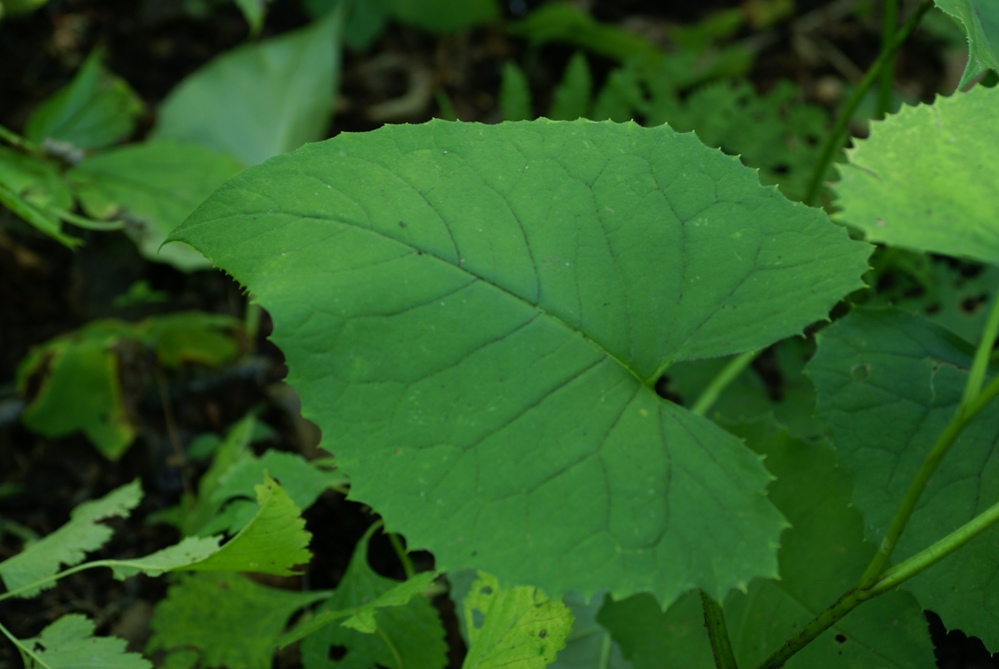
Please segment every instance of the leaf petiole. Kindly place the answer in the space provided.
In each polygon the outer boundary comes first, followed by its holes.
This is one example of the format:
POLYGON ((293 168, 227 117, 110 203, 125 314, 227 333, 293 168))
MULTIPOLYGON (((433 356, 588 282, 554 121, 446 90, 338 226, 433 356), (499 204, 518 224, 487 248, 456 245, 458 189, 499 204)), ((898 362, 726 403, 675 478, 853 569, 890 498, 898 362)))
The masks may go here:
POLYGON ((997 290, 980 339, 961 401, 961 406, 969 405, 979 394, 983 385, 988 366, 996 340, 999 335, 999 290, 997 290))
POLYGON ((690 410, 694 413, 702 416, 706 414, 719 398, 721 394, 756 357, 763 351, 757 350, 743 353, 731 359, 721 371, 714 377, 695 402, 690 410))
POLYGON ((729 636, 722 606, 702 589, 700 595, 705 626, 709 639, 717 669, 738 669, 738 665, 735 659, 729 636))

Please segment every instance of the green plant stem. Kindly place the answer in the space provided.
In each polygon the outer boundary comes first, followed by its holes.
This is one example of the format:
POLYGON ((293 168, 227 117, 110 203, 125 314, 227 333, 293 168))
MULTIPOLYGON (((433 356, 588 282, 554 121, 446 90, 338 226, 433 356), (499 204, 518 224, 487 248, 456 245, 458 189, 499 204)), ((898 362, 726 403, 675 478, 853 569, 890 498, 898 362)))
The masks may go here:
POLYGON ((841 112, 833 129, 827 136, 818 161, 808 183, 803 200, 805 204, 813 205, 823 178, 827 170, 832 163, 836 151, 842 146, 847 127, 856 110, 866 94, 898 49, 905 41, 921 20, 923 16, 933 5, 933 0, 923 0, 917 9, 897 32, 891 40, 883 44, 881 52, 854 91, 841 112))
POLYGON ((0 124, 0 139, 14 146, 30 152, 36 153, 40 152, 37 146, 0 124))
POLYGON ((715 660, 715 666, 719 669, 738 669, 732 648, 728 633, 722 605, 701 589, 700 595, 705 625, 715 660))
POLYGON ((14 644, 19 649, 32 659, 34 662, 35 666, 42 667, 50 666, 34 653, 33 650, 23 643, 9 632, 6 627, 0 624, 0 632, 14 644))
MULTIPOLYGON (((884 118, 890 110, 893 96, 894 72, 895 59, 893 53, 887 60, 880 74, 876 114, 878 119, 884 118)), ((882 28, 882 44, 889 44, 895 32, 898 20, 898 0, 884 0, 883 5, 882 28)))
POLYGON ((961 401, 962 406, 968 405, 980 394, 994 346, 999 333, 999 290, 995 296, 980 339, 961 401))
POLYGON ((940 462, 966 426, 999 392, 999 376, 997 376, 969 404, 961 404, 950 422, 940 435, 924 460, 908 489, 874 557, 859 581, 859 587, 866 587, 877 581, 888 562, 927 484, 940 462))
POLYGON ((999 523, 999 502, 942 539, 880 575, 873 583, 866 587, 856 586, 802 628, 779 648, 758 665, 755 669, 778 669, 795 654, 864 601, 894 589, 903 582, 934 565, 963 546, 986 530, 999 523))
POLYGON ((758 355, 761 351, 757 350, 743 353, 731 359, 728 363, 712 380, 698 398, 690 410, 694 413, 702 416, 706 414, 718 399, 721 394, 758 355))
POLYGON ((928 568, 962 547, 988 529, 999 523, 999 503, 996 503, 954 531, 925 549, 884 572, 870 589, 875 596, 895 588, 900 584, 928 568))
POLYGON ((387 535, 391 544, 399 559, 407 579, 412 578, 417 574, 411 560, 398 535, 393 533, 388 533, 387 535))

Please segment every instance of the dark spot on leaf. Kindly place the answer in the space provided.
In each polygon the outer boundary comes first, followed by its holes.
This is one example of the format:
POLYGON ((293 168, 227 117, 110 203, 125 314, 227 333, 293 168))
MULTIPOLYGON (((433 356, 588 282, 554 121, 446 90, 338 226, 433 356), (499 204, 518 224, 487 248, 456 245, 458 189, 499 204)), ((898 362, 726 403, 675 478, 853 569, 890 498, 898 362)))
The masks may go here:
POLYGON ((850 374, 853 381, 858 382, 864 382, 870 377, 871 367, 869 363, 859 363, 852 366, 850 374))
POLYGON ((480 588, 480 593, 484 595, 489 595, 493 594, 493 591, 491 587, 487 586, 480 588))
POLYGON ((547 636, 547 632, 545 629, 541 629, 538 634, 539 638, 544 638, 547 636))
POLYGON ((834 637, 836 642, 841 644, 846 642, 848 638, 844 635, 842 634, 838 634, 834 637))
POLYGON ((660 397, 676 404, 682 405, 683 400, 680 395, 670 388, 670 380, 668 375, 664 375, 658 379, 655 385, 655 391, 660 397))
POLYGON ((404 228, 407 227, 405 222, 401 220, 397 222, 400 228, 404 228))
POLYGON ((961 310, 965 313, 971 315, 975 313, 987 300, 987 295, 983 294, 973 297, 967 297, 961 301, 961 310))

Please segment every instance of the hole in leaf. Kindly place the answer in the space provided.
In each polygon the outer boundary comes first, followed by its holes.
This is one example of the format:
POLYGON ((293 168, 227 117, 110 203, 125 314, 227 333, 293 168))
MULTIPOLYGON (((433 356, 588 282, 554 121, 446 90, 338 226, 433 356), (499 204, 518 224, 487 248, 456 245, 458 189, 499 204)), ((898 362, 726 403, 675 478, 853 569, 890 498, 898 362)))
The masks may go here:
POLYGON ((331 660, 338 661, 343 659, 346 655, 348 650, 346 646, 338 645, 334 645, 329 647, 328 658, 331 660))
POLYGON ((676 392, 670 389, 670 380, 668 375, 662 375, 657 381, 654 387, 656 394, 666 400, 682 406, 683 401, 681 396, 676 392))
POLYGON ((484 615, 481 611, 477 609, 473 609, 472 614, 472 623, 475 628, 481 628, 484 622, 484 615))

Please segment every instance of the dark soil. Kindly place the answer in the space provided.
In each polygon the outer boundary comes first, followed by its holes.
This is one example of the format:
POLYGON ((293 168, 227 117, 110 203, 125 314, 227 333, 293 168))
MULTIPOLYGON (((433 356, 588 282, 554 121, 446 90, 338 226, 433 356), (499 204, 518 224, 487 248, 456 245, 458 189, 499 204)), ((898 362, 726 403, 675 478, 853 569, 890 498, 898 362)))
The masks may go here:
MULTIPOLYGON (((205 432, 220 433, 254 406, 264 406, 263 420, 277 430, 268 446, 316 456, 317 434, 301 420, 281 381, 285 372, 281 353, 266 341, 266 321, 248 361, 228 371, 187 370, 167 377, 169 412, 148 368, 135 388, 140 439, 119 462, 108 463, 82 436, 52 441, 28 432, 17 420, 21 404, 14 387, 15 369, 30 347, 101 317, 135 318, 193 308, 243 317, 241 289, 219 273, 186 274, 143 260, 124 237, 88 232, 85 246, 75 254, 35 233, 0 209, 0 490, 12 485, 17 494, 0 497, 0 517, 45 536, 65 522, 74 506, 139 477, 147 496, 130 519, 116 522, 116 538, 98 555, 141 556, 178 540, 173 529, 143 522, 148 515, 175 503, 199 469, 178 456, 178 446, 205 432), (114 306, 113 298, 139 279, 167 295, 166 303, 124 308, 114 306)), ((151 127, 157 105, 177 82, 218 54, 243 43, 248 30, 234 3, 220 2, 199 18, 185 11, 185 0, 53 0, 31 16, 0 21, 0 124, 19 132, 36 105, 68 82, 91 49, 103 44, 110 69, 127 80, 149 106, 135 139, 151 127)), ((499 121, 497 96, 503 62, 522 58, 531 50, 498 24, 440 38, 392 25, 367 53, 347 53, 334 131, 364 131, 379 126, 370 110, 406 93, 415 69, 431 73, 433 93, 444 94, 462 121, 499 121)), ((798 0, 796 14, 761 31, 736 36, 760 45, 752 79, 763 90, 782 77, 798 83, 816 101, 835 107, 844 83, 870 63, 880 45, 877 18, 850 9, 855 3, 798 0)), ((69 578, 34 600, 0 602, 2 622, 18 637, 31 637, 64 612, 84 612, 97 622, 99 632, 121 635, 138 651, 146 641, 151 607, 164 595, 165 579, 137 578, 118 583, 100 569, 69 578)), ((345 570, 351 547, 373 520, 367 510, 330 492, 306 513, 316 557, 305 577, 310 587, 331 588, 345 570)), ((733 4, 718 0, 667 4, 656 0, 585 1, 597 18, 660 36, 669 24, 688 24, 733 4)), ((898 59, 899 85, 915 99, 930 99, 937 91, 953 89, 955 65, 941 38, 920 33, 898 59)), ((939 647, 939 666, 948 669, 998 667, 977 641, 946 633, 938 618, 930 613, 931 630, 939 647)), ((531 53, 533 88, 541 108, 573 50, 547 45, 531 53)), ((283 33, 309 21, 297 2, 279 0, 272 5, 263 36, 283 33)), ((376 539, 371 553, 374 566, 389 576, 402 576, 395 555, 384 540, 376 539)), ((389 121, 422 121, 442 113, 433 94, 406 115, 389 121)), ((506 19, 516 19, 539 1, 510 0, 503 5, 506 19)), ((0 643, 0 668, 21 666, 10 644, 0 643)), ((20 546, 4 534, 0 561, 18 552, 20 546)), ((292 654, 280 656, 275 667, 298 666, 292 654)), ((452 666, 460 666, 462 648, 456 646, 452 666)), ((596 75, 601 75, 601 60, 593 59, 596 75)))

